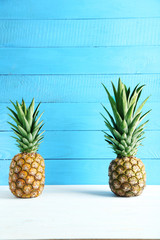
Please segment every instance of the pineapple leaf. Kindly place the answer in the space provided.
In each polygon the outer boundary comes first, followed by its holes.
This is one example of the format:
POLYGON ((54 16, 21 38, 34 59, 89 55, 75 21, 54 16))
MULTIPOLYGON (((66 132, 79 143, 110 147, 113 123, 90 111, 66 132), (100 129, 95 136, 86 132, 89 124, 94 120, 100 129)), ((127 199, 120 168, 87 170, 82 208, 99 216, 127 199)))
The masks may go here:
POLYGON ((110 141, 106 139, 104 140, 109 143, 111 145, 112 145, 114 144, 110 141))
POLYGON ((130 102, 133 96, 134 96, 139 85, 139 82, 135 87, 132 93, 131 92, 130 100, 130 102))
POLYGON ((30 129, 32 124, 33 119, 34 109, 34 97, 28 109, 27 115, 27 119, 30 129))
POLYGON ((35 122, 34 125, 37 125, 44 112, 42 112, 35 122))
POLYGON ((17 107, 17 114, 19 121, 19 122, 24 124, 24 117, 25 119, 24 112, 22 110, 22 109, 19 103, 17 102, 16 101, 17 107))
POLYGON ((23 143, 28 145, 29 143, 30 142, 26 139, 28 138, 22 138, 23 143))
POLYGON ((113 82, 111 82, 114 94, 116 103, 117 104, 118 99, 117 98, 117 94, 115 86, 114 86, 113 82))
POLYGON ((12 116, 13 115, 8 114, 13 120, 13 121, 17 123, 17 125, 20 124, 18 120, 12 116))
POLYGON ((118 157, 131 156, 136 154, 139 146, 140 146, 143 139, 144 131, 144 126, 148 121, 140 125, 139 125, 143 118, 151 111, 149 111, 142 115, 142 109, 149 97, 148 97, 140 104, 137 109, 137 104, 143 89, 144 85, 140 86, 137 84, 131 93, 130 88, 127 88, 125 84, 123 84, 119 77, 117 90, 112 82, 113 93, 114 91, 114 97, 112 97, 107 88, 102 84, 106 92, 113 112, 113 116, 109 113, 107 109, 102 105, 104 109, 107 113, 110 119, 109 120, 102 114, 105 124, 109 130, 111 132, 112 136, 108 134, 108 133, 104 131, 105 141, 109 143, 113 150, 117 155, 118 157))
POLYGON ((17 137, 13 136, 10 136, 15 139, 16 139, 17 143, 19 140, 17 137))
POLYGON ((144 118, 145 117, 148 115, 149 112, 150 114, 151 110, 150 110, 148 111, 144 114, 141 116, 140 120, 141 122, 144 118))
POLYGON ((121 144, 119 142, 118 146, 121 150, 125 150, 125 147, 121 144))
POLYGON ((10 124, 15 130, 19 131, 18 130, 17 126, 16 126, 13 124, 9 122, 6 123, 10 124))
POLYGON ((143 88, 145 85, 145 84, 141 86, 137 89, 138 94, 137 101, 137 103, 141 95, 143 88))
POLYGON ((27 110, 26 105, 22 97, 22 104, 21 104, 23 112, 24 112, 25 116, 27 115, 27 110))
POLYGON ((17 126, 19 131, 22 135, 22 136, 27 137, 28 135, 26 131, 24 130, 26 129, 24 129, 19 125, 17 126))
POLYGON ((119 132, 115 129, 113 129, 113 134, 116 139, 119 140, 121 139, 121 136, 119 132))
POLYGON ((121 137, 122 140, 126 140, 127 138, 127 137, 126 133, 123 133, 121 137))
POLYGON ((17 107, 10 99, 10 101, 14 107, 17 112, 17 107))
POLYGON ((135 111, 135 110, 137 106, 138 101, 140 97, 142 90, 145 85, 140 86, 137 90, 137 99, 136 99, 134 111, 135 111))
POLYGON ((123 82, 122 84, 120 77, 119 79, 118 82, 117 99, 118 97, 117 106, 117 110, 119 113, 121 117, 123 117, 123 113, 122 102, 122 96, 121 98, 122 91, 124 88, 123 82))
POLYGON ((149 98, 150 97, 147 97, 138 108, 135 114, 136 115, 140 112, 145 104, 149 98))
POLYGON ((124 119, 121 124, 120 126, 122 134, 123 133, 125 133, 123 132, 128 133, 128 125, 125 119, 124 119))
POLYGON ((30 132, 27 136, 28 141, 31 142, 33 141, 33 138, 31 133, 30 132))
POLYGON ((110 94, 104 85, 103 85, 108 95, 109 100, 112 108, 112 110, 116 120, 116 125, 117 125, 121 124, 122 120, 120 115, 117 110, 115 101, 114 100, 111 96, 110 94))
POLYGON ((126 84, 125 87, 127 99, 127 101, 128 101, 130 94, 130 88, 127 89, 126 84))
POLYGON ((136 116, 135 117, 132 122, 129 126, 129 134, 131 137, 131 135, 137 126, 138 125, 141 113, 140 113, 136 116))
POLYGON ((21 139, 22 136, 13 128, 11 128, 16 135, 21 139))
POLYGON ((113 128, 107 119, 105 122, 104 120, 105 124, 110 131, 113 132, 113 128))
POLYGON ((115 145, 119 146, 117 145, 119 144, 117 140, 112 137, 108 134, 106 135, 104 135, 106 139, 110 141, 111 143, 112 141, 115 145))
POLYGON ((127 145, 125 140, 121 140, 121 143, 125 148, 129 145, 127 145))
POLYGON ((34 120, 37 116, 39 112, 38 110, 40 106, 41 102, 37 105, 37 106, 34 112, 33 116, 34 120))
MULTIPOLYGON (((102 106, 105 110, 110 118, 113 125, 117 130, 117 126, 113 118, 109 112, 105 107, 103 104, 101 104, 102 106)), ((101 115, 106 119, 103 115, 102 113, 101 115)))
POLYGON ((128 110, 126 116, 125 117, 125 121, 126 119, 128 126, 132 121, 133 113, 134 109, 134 105, 136 104, 133 103, 128 110))
POLYGON ((21 122, 24 129, 25 127, 25 129, 29 134, 30 130, 30 127, 25 115, 22 109, 22 108, 18 102, 17 103, 17 109, 18 117, 20 121, 20 124, 21 122))
POLYGON ((138 95, 136 91, 135 91, 132 97, 130 97, 129 106, 129 107, 132 106, 133 103, 135 107, 136 104, 137 98, 138 95))
POLYGON ((126 92, 124 88, 122 91, 122 97, 121 95, 122 102, 123 116, 121 117, 125 118, 127 112, 128 106, 126 92))
POLYGON ((14 117, 18 120, 18 116, 17 115, 11 108, 7 107, 8 110, 12 113, 14 117))
POLYGON ((148 119, 146 122, 142 124, 137 128, 136 127, 135 133, 142 129, 143 129, 143 128, 149 121, 148 119))

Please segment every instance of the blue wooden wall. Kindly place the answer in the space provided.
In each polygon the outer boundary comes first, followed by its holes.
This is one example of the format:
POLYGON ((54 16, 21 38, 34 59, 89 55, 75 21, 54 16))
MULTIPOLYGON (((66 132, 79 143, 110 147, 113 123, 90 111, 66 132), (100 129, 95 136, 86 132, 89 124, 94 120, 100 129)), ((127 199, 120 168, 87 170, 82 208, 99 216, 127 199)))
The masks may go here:
POLYGON ((111 90, 111 80, 116 84, 119 76, 129 86, 133 87, 139 82, 146 85, 142 97, 142 101, 147 95, 152 95, 144 109, 153 109, 150 115, 150 122, 146 131, 146 138, 144 142, 144 146, 140 148, 138 155, 146 165, 147 177, 147 184, 160 184, 159 172, 160 168, 160 80, 160 0, 136 0, 132 1, 124 0, 44 0, 20 0, 0 0, 0 117, 0 185, 8 184, 8 170, 11 159, 18 151, 12 138, 10 128, 6 122, 8 119, 6 106, 10 105, 9 100, 20 100, 23 96, 26 102, 30 102, 33 96, 38 101, 42 101, 41 110, 45 110, 44 118, 46 131, 44 140, 39 151, 44 157, 46 161, 46 184, 108 184, 107 172, 109 163, 115 156, 105 142, 102 131, 105 127, 102 118, 99 113, 103 111, 100 103, 104 103, 109 107, 106 95, 101 85, 101 81, 111 90))

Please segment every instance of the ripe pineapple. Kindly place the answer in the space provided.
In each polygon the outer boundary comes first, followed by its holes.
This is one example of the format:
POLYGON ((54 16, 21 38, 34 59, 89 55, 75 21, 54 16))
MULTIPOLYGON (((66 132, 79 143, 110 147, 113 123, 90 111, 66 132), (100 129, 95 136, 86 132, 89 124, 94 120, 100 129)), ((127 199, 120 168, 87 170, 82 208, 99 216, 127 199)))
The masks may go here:
POLYGON ((17 101, 15 105, 12 101, 15 111, 9 108, 8 108, 13 115, 8 115, 14 120, 15 124, 9 123, 12 127, 11 128, 15 134, 14 138, 16 139, 17 145, 20 149, 20 153, 14 156, 12 160, 10 165, 9 178, 9 186, 12 193, 16 196, 20 198, 30 198, 39 196, 42 192, 44 187, 45 175, 45 169, 44 160, 40 154, 36 153, 43 138, 43 132, 39 133, 44 124, 42 120, 39 124, 39 121, 43 113, 38 117, 40 102, 34 112, 34 98, 28 108, 27 108, 25 103, 23 99, 20 105, 17 101))
POLYGON ((109 122, 106 117, 102 114, 105 124, 110 131, 111 135, 104 131, 105 135, 105 141, 109 143, 117 157, 117 158, 110 163, 109 170, 109 184, 112 192, 119 196, 129 197, 133 196, 137 196, 141 194, 146 184, 146 176, 145 167, 143 163, 140 159, 136 158, 137 149, 141 144, 143 138, 145 138, 141 136, 144 134, 144 127, 148 120, 139 126, 140 123, 144 118, 151 110, 142 115, 141 111, 144 105, 149 98, 148 96, 137 109, 137 103, 141 94, 144 85, 141 86, 137 85, 131 94, 130 88, 128 88, 123 84, 119 78, 117 91, 113 83, 112 84, 114 95, 114 99, 110 94, 104 84, 103 85, 107 93, 112 110, 114 116, 112 116, 106 108, 106 107, 102 105, 109 117, 111 121, 109 122))

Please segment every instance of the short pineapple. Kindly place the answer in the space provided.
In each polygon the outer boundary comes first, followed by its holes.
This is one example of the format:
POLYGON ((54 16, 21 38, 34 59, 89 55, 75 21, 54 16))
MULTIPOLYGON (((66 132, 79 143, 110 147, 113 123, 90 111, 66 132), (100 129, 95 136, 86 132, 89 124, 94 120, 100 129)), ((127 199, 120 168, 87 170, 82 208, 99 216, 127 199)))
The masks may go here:
POLYGON ((15 111, 9 108, 8 108, 13 115, 9 115, 15 123, 15 125, 9 122, 12 127, 11 127, 16 136, 12 137, 16 139, 17 145, 20 149, 20 153, 14 156, 12 160, 10 165, 9 178, 9 186, 12 193, 16 196, 20 198, 30 198, 39 196, 42 192, 44 187, 45 177, 45 167, 44 160, 40 154, 36 153, 43 138, 43 132, 39 134, 39 132, 43 126, 43 121, 39 122, 40 118, 43 112, 38 118, 40 102, 34 112, 34 98, 27 109, 24 99, 20 105, 17 101, 15 105, 12 101, 15 111))
POLYGON ((114 116, 111 115, 105 106, 103 106, 108 115, 110 119, 110 123, 108 120, 103 114, 105 124, 110 131, 111 135, 104 131, 105 135, 105 141, 109 143, 117 157, 117 158, 110 163, 109 170, 109 184, 112 191, 117 195, 126 197, 137 196, 141 194, 146 184, 146 176, 145 167, 143 163, 140 159, 136 158, 137 149, 141 144, 143 138, 145 138, 141 136, 144 134, 144 127, 147 121, 140 125, 139 124, 150 111, 149 111, 142 115, 141 111, 144 105, 149 98, 148 96, 137 109, 137 103, 141 94, 144 85, 141 86, 137 85, 131 94, 130 89, 131 88, 127 88, 119 79, 117 90, 112 82, 112 84, 114 95, 114 99, 110 94, 104 84, 103 85, 107 93, 112 110, 114 116))

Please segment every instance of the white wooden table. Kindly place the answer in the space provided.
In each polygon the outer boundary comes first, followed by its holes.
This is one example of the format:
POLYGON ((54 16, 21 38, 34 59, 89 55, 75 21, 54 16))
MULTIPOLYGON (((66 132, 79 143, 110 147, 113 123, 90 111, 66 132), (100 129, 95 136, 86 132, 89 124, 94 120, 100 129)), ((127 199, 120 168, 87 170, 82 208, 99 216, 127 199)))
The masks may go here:
POLYGON ((160 186, 147 186, 142 195, 138 197, 130 198, 123 198, 115 197, 110 191, 108 186, 100 185, 74 185, 70 186, 46 186, 44 192, 40 197, 32 199, 17 199, 11 194, 7 186, 0 186, 0 239, 83 239, 160 239, 160 186))

